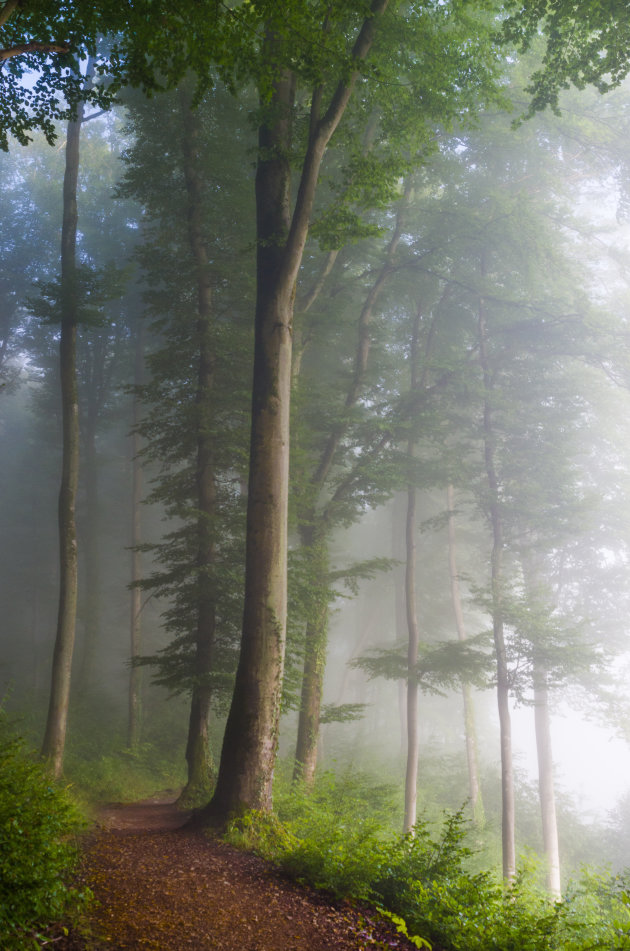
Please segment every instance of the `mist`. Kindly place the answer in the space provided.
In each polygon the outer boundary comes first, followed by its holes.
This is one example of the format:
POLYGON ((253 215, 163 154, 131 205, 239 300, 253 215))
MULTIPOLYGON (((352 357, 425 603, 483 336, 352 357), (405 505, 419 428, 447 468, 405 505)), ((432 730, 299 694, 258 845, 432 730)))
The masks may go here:
MULTIPOLYGON (((552 896, 584 863, 624 870, 630 841, 628 668, 630 663, 630 314, 627 144, 630 90, 563 92, 558 116, 543 111, 513 126, 523 108, 522 63, 505 61, 501 80, 518 113, 477 88, 477 120, 464 104, 415 119, 413 131, 392 125, 394 114, 354 103, 343 131, 327 146, 291 302, 290 435, 282 442, 288 465, 288 516, 277 545, 288 550, 287 631, 276 678, 281 725, 272 740, 276 789, 315 789, 329 777, 387 792, 390 827, 398 834, 462 809, 489 866, 511 880, 522 855, 535 852, 552 896)), ((289 213, 297 207, 296 187, 286 199, 285 218, 261 241, 255 199, 258 100, 253 85, 235 95, 219 81, 200 91, 186 80, 151 99, 125 88, 109 111, 57 124, 52 147, 40 133, 0 154, 3 268, 0 278, 0 600, 2 705, 60 775, 94 801, 131 801, 167 791, 191 807, 211 803, 222 756, 239 728, 232 703, 249 591, 255 506, 271 494, 279 475, 260 487, 249 465, 267 436, 250 442, 252 414, 275 415, 262 402, 283 383, 251 390, 259 361, 254 321, 261 281, 282 269, 275 258, 289 213), (67 365, 60 359, 67 333, 74 334, 78 481, 69 507, 77 532, 65 537, 58 494, 68 463, 67 365), (64 662, 58 660, 65 549, 76 553, 76 627, 64 662), (75 135, 77 220, 68 226, 68 160, 75 135), (67 700, 50 701, 65 663, 67 700), (59 256, 61 235, 72 244, 71 264, 59 256)), ((296 154, 308 139, 308 102, 298 94, 291 108, 296 154)), ((249 692, 265 694, 264 675, 253 672, 249 692)))

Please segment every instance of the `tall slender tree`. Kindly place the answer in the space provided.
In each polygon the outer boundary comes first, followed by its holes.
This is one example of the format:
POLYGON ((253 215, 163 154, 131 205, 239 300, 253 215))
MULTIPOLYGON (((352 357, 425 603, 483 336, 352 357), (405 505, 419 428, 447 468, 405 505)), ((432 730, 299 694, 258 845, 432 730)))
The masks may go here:
MULTIPOLYGON (((50 697, 42 755, 49 759, 54 775, 59 776, 62 770, 65 745, 76 622, 78 579, 77 537, 75 508, 78 482, 79 454, 79 412, 77 387, 76 346, 79 306, 76 258, 77 224, 78 220, 77 199, 81 129, 85 107, 80 103, 77 108, 77 118, 67 123, 66 162, 63 186, 63 214, 61 244, 61 280, 60 289, 61 307, 60 368, 63 432, 63 451, 62 474, 59 496, 59 533, 60 579, 58 616, 54 650, 50 697)), ((91 76, 92 66, 88 67, 88 83, 91 76)))
MULTIPOLYGON (((287 524, 289 473, 289 416, 291 377, 293 302, 324 152, 346 110, 360 74, 359 67, 371 50, 379 18, 387 8, 387 0, 372 0, 368 17, 360 25, 348 57, 349 71, 342 71, 325 105, 323 74, 318 79, 311 97, 308 139, 303 159, 295 205, 291 208, 291 172, 289 158, 297 77, 286 65, 287 44, 284 24, 274 15, 267 19, 262 59, 274 77, 264 91, 263 104, 265 117, 259 129, 259 154, 256 176, 257 238, 257 290, 248 503, 245 606, 241 647, 234 694, 226 726, 216 790, 201 819, 224 821, 231 813, 247 808, 270 809, 278 731, 286 633, 287 524)), ((325 34, 333 25, 324 20, 325 34)))
POLYGON ((130 749, 136 748, 140 740, 142 724, 142 686, 141 669, 137 662, 142 653, 142 592, 140 583, 142 579, 142 553, 140 549, 142 541, 142 523, 141 510, 143 494, 143 469, 141 457, 141 441, 139 431, 141 420, 141 402, 139 393, 144 383, 145 339, 146 335, 143 320, 138 320, 134 337, 134 384, 131 437, 132 491, 131 496, 131 548, 130 623, 130 666, 128 692, 128 721, 127 744, 130 749))
MULTIPOLYGON (((483 822, 484 810, 479 775, 479 768, 474 706, 470 683, 462 682, 462 694, 464 714, 464 725, 470 801, 475 823, 480 826, 483 822)), ((459 641, 464 642, 467 638, 461 596, 457 554, 455 516, 455 503, 453 486, 449 483, 447 491, 448 535, 448 554, 451 597, 456 628, 459 641)))

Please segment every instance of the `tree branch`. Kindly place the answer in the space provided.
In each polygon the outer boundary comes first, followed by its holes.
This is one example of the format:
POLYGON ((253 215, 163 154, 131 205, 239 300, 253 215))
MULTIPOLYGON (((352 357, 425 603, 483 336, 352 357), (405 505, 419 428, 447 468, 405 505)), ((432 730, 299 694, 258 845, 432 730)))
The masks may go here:
MULTIPOLYGON (((313 129, 315 115, 320 111, 319 91, 314 92, 309 143, 304 161, 293 214, 286 246, 286 253, 283 267, 289 276, 289 283, 293 284, 297 276, 307 235, 321 163, 325 150, 346 109, 359 75, 358 68, 351 72, 348 78, 340 80, 324 115, 313 129)), ((387 8, 389 0, 372 0, 370 15, 364 20, 351 53, 352 60, 358 64, 366 59, 372 45, 377 22, 387 8)))
POLYGON ((4 25, 10 18, 14 11, 18 5, 19 0, 6 0, 6 1, 0 12, 0 27, 4 26, 4 25))
POLYGON ((69 45, 65 44, 52 43, 44 43, 36 41, 18 45, 6 49, 0 50, 0 63, 13 57, 31 52, 45 52, 68 53, 70 49, 69 45))

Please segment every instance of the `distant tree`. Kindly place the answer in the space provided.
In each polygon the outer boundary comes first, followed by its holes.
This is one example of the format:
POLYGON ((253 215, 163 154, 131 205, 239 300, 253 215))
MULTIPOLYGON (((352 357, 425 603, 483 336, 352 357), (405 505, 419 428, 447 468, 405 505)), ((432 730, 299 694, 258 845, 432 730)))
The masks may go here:
MULTIPOLYGON (((482 212, 476 225, 467 217, 467 226, 476 236, 466 279, 477 291, 477 299, 467 304, 476 315, 479 374, 478 429, 483 476, 476 488, 478 503, 487 521, 491 537, 490 580, 483 602, 491 618, 495 651, 497 694, 501 732, 503 874, 510 880, 515 872, 515 846, 514 781, 511 750, 510 696, 517 692, 523 675, 523 644, 518 635, 513 612, 514 595, 520 586, 518 562, 519 540, 543 520, 549 534, 556 533, 549 546, 558 546, 563 524, 567 525, 576 476, 566 461, 570 458, 570 434, 576 425, 576 405, 564 388, 563 373, 578 352, 588 347, 589 331, 581 321, 586 303, 558 236, 551 240, 544 220, 551 202, 559 200, 560 183, 554 174, 558 153, 548 146, 546 167, 540 169, 540 153, 532 153, 524 146, 516 162, 510 148, 506 148, 504 170, 497 170, 497 149, 489 150, 486 171, 481 155, 475 169, 478 174, 491 173, 495 182, 518 173, 525 184, 536 168, 538 186, 534 191, 525 186, 509 195, 502 189, 494 192, 487 213, 482 212), (534 260, 545 255, 548 262, 543 273, 534 268, 534 260), (525 259, 530 263, 526 270, 515 263, 525 259), (547 204, 538 204, 543 193, 547 204)), ((539 735, 543 752, 541 699, 544 694, 539 665, 537 675, 527 683, 538 691, 539 735)), ((541 788, 549 789, 549 766, 542 762, 541 788)), ((554 894, 560 890, 557 875, 549 879, 554 894)), ((533 129, 528 135, 528 142, 538 141, 533 129)), ((570 677, 569 653, 564 674, 570 677)), ((554 847, 546 835, 550 857, 554 847)), ((557 867, 557 859, 551 858, 551 868, 557 867)))
MULTIPOLYGON (((403 233, 407 195, 397 202, 395 221, 363 292, 354 303, 357 313, 353 339, 346 345, 345 335, 338 334, 340 366, 333 369, 333 361, 316 346, 330 351, 330 329, 324 338, 316 331, 321 313, 330 303, 325 294, 308 322, 306 313, 302 315, 302 345, 297 354, 298 371, 294 365, 294 386, 298 391, 298 411, 307 419, 296 426, 297 437, 293 481, 297 524, 309 595, 305 608, 304 659, 295 760, 294 779, 303 779, 309 786, 314 781, 317 755, 317 744, 326 658, 330 604, 334 599, 333 571, 328 550, 332 533, 341 525, 348 526, 359 518, 368 500, 382 500, 396 485, 392 480, 379 478, 377 470, 391 441, 376 434, 381 443, 381 452, 373 452, 374 431, 369 428, 369 414, 362 411, 361 402, 370 390, 368 366, 372 345, 371 334, 383 289, 394 268, 395 255, 403 233), (365 456, 371 449, 377 466, 366 467, 365 456), (348 381, 345 367, 351 358, 354 371, 348 381), (301 407, 302 399, 307 399, 309 405, 301 407), (344 343, 352 357, 345 356, 344 343), (325 377, 322 365, 328 363, 325 377), (306 394, 301 400, 300 387, 306 394)), ((347 577, 371 576, 380 566, 371 562, 347 566, 347 577)), ((340 567, 334 573, 336 584, 343 583, 344 569, 340 567)))
POLYGON ((131 496, 131 587, 130 610, 130 666, 128 692, 128 723, 127 744, 130 749, 134 749, 140 741, 142 722, 142 689, 141 670, 138 662, 142 653, 142 560, 141 545, 143 540, 141 512, 144 480, 141 456, 141 441, 139 431, 142 415, 140 393, 145 381, 145 345, 146 333, 143 321, 138 319, 134 337, 134 363, 132 423, 131 434, 132 491, 131 496))
POLYGON ((148 379, 134 390, 144 407, 134 431, 143 438, 142 459, 159 465, 148 500, 162 505, 170 521, 169 530, 158 543, 140 546, 153 552, 158 565, 138 587, 168 600, 164 618, 172 639, 163 651, 142 661, 155 667, 155 679, 173 691, 191 694, 187 747, 188 781, 183 798, 192 799, 210 790, 213 766, 208 730, 211 709, 223 709, 231 687, 242 598, 239 576, 243 535, 241 486, 246 468, 244 453, 249 332, 242 314, 250 292, 243 266, 253 224, 247 205, 242 206, 243 178, 247 179, 247 164, 234 158, 245 153, 248 132, 234 135, 232 150, 217 160, 217 140, 242 121, 242 109, 220 86, 193 109, 191 83, 186 80, 178 90, 150 102, 130 98, 130 117, 137 140, 126 156, 126 176, 119 192, 143 203, 143 238, 139 258, 145 284, 144 301, 150 323, 146 360, 148 379), (165 178, 172 184, 166 193, 163 186, 165 178))
MULTIPOLYGON (((476 734, 474 704, 470 684, 464 681, 462 685, 462 695, 464 711, 464 724, 470 801, 475 823, 480 826, 483 822, 484 810, 479 775, 478 747, 476 734)), ((447 487, 448 547, 449 572, 451 587, 451 598, 459 642, 464 642, 467 638, 461 594, 456 537, 456 515, 454 489, 450 483, 447 487)))

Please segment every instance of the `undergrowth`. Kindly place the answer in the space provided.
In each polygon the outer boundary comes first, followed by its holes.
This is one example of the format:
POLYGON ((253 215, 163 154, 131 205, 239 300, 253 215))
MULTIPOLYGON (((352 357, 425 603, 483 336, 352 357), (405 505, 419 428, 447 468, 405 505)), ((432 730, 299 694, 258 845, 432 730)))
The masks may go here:
POLYGON ((175 790, 183 786, 184 772, 151 743, 143 743, 132 749, 125 749, 122 741, 118 749, 114 744, 99 755, 90 755, 81 750, 70 749, 65 762, 65 773, 90 802, 116 801, 132 802, 150 797, 158 790, 170 789, 175 790))
POLYGON ((52 780, 45 765, 36 759, 17 735, 4 713, 0 713, 0 947, 17 951, 42 947, 49 943, 44 934, 50 924, 73 918, 87 902, 90 893, 73 887, 70 883, 78 856, 75 834, 82 825, 82 818, 67 790, 52 780))
POLYGON ((227 834, 231 843, 259 852, 296 879, 328 891, 338 897, 349 897, 375 904, 421 946, 450 951, 630 951, 630 882, 604 871, 585 869, 567 888, 562 901, 553 902, 538 886, 539 872, 532 860, 524 861, 510 887, 506 887, 493 871, 479 871, 479 857, 470 846, 469 824, 462 809, 445 815, 440 825, 419 821, 413 836, 393 834, 387 809, 392 789, 382 784, 369 793, 369 783, 346 776, 340 780, 329 774, 318 781, 312 793, 282 786, 276 799, 277 816, 250 812, 232 823, 227 834))

